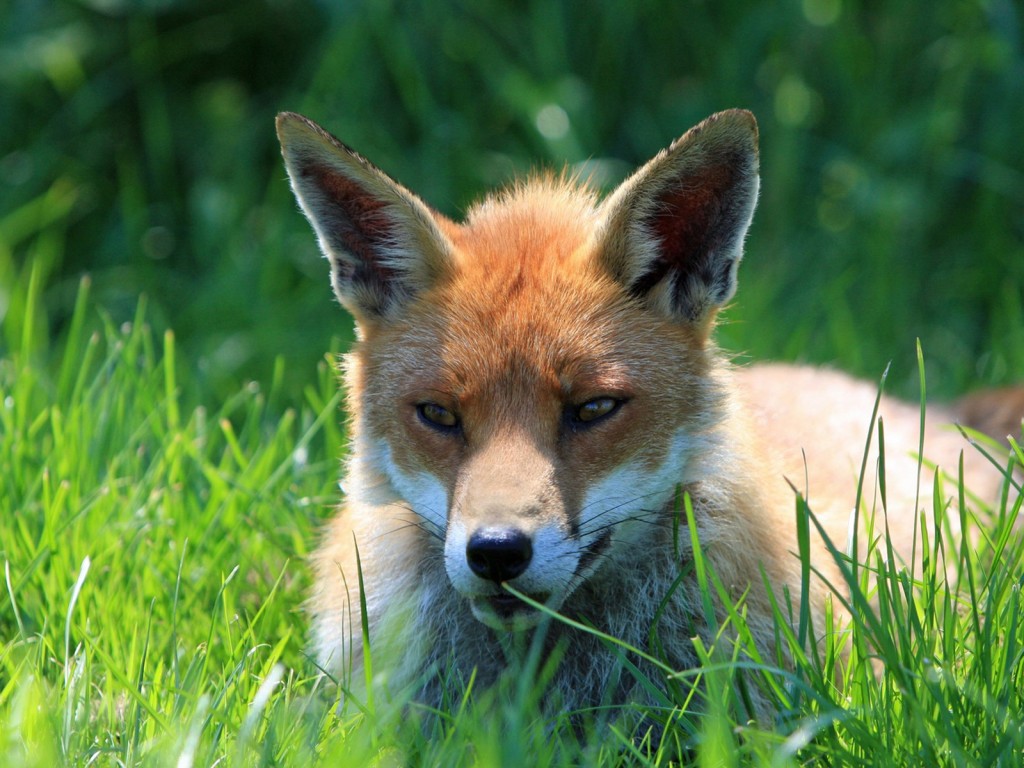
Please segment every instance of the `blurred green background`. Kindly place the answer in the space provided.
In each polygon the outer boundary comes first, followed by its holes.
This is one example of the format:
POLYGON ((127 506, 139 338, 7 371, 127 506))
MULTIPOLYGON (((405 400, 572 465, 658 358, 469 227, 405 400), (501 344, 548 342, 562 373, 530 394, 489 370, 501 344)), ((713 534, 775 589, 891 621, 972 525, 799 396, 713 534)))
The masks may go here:
POLYGON ((737 105, 754 110, 762 128, 762 199, 748 243, 738 299, 721 332, 722 345, 746 358, 783 358, 828 363, 874 378, 893 359, 893 387, 904 394, 916 391, 915 337, 923 339, 931 391, 949 395, 970 387, 1024 378, 1024 24, 1017 0, 784 0, 780 2, 581 2, 545 0, 439 2, 267 0, 6 0, 0 14, 0 356, 19 349, 33 274, 44 300, 31 319, 50 338, 60 338, 83 274, 90 274, 97 305, 118 321, 132 318, 140 294, 148 295, 150 322, 174 329, 197 384, 217 396, 236 390, 240 380, 269 378, 275 358, 284 357, 288 386, 300 388, 335 337, 349 338, 349 320, 334 302, 312 235, 291 198, 273 132, 273 115, 284 108, 306 113, 447 214, 457 215, 484 191, 534 166, 588 163, 608 186, 709 113, 737 105))

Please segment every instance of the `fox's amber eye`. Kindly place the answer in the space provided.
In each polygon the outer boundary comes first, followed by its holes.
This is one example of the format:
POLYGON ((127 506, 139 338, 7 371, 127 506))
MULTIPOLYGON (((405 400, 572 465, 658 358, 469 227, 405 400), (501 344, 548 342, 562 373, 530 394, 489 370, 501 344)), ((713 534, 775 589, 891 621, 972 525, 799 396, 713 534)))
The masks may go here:
POLYGON ((435 403, 422 403, 416 407, 421 418, 429 424, 438 427, 446 429, 455 429, 459 424, 458 417, 451 411, 435 403))
POLYGON ((576 415, 576 420, 583 423, 589 423, 608 415, 615 411, 621 403, 621 401, 608 397, 601 397, 584 403, 577 408, 576 415))

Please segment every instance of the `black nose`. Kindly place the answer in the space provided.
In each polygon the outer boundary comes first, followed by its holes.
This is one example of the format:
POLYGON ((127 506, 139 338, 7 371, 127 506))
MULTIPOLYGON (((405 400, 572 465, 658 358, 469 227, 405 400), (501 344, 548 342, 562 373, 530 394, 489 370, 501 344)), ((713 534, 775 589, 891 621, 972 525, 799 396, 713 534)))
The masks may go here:
POLYGON ((529 565, 532 555, 532 543, 530 538, 520 530, 500 528, 486 528, 477 531, 470 537, 466 550, 466 556, 469 567, 479 577, 496 582, 510 581, 523 573, 529 565))

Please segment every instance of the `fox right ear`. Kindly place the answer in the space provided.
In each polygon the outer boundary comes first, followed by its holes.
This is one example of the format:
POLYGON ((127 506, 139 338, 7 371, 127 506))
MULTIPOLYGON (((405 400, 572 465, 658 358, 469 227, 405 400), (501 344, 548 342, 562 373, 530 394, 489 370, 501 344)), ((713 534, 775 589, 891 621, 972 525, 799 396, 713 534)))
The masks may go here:
POLYGON ((605 226, 601 259, 605 268, 628 292, 662 314, 707 330, 718 309, 734 295, 745 234, 752 218, 758 191, 757 125, 751 112, 731 110, 714 115, 696 126, 626 180, 603 204, 605 226))
POLYGON ((439 227, 440 218, 417 197, 310 120, 298 114, 285 112, 277 115, 276 126, 284 160, 295 196, 318 236, 321 249, 330 262, 332 287, 341 303, 364 325, 387 317, 439 278, 449 268, 452 246, 439 227))

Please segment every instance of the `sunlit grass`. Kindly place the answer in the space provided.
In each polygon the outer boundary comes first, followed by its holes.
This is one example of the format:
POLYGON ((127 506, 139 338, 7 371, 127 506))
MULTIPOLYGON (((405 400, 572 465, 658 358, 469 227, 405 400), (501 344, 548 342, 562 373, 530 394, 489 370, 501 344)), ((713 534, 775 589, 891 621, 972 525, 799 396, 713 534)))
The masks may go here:
MULTIPOLYGON (((1024 626, 1019 580, 1024 568, 1024 544, 1013 523, 1021 514, 1021 496, 1012 484, 993 510, 974 504, 955 479, 921 473, 938 498, 960 496, 961 523, 971 541, 949 538, 942 503, 922 512, 918 575, 899 568, 884 538, 885 498, 865 491, 860 507, 875 520, 853 559, 836 550, 843 583, 835 607, 838 632, 810 625, 796 594, 778 605, 780 655, 762 659, 745 627, 743 601, 730 598, 694 542, 692 573, 708 595, 706 620, 722 630, 697 648, 705 663, 697 670, 661 670, 641 685, 663 691, 661 706, 645 710, 600 711, 564 718, 544 711, 543 668, 516 670, 489 692, 466 681, 467 696, 431 713, 399 691, 376 699, 371 710, 354 697, 338 710, 339 690, 305 655, 306 554, 338 493, 339 393, 326 362, 298 404, 274 389, 249 385, 214 408, 182 396, 184 374, 172 333, 154 339, 141 304, 133 322, 115 327, 91 303, 85 282, 64 344, 58 351, 40 343, 0 361, 0 462, 2 593, 0 612, 0 762, 10 766, 127 765, 671 765, 680 760, 701 765, 1012 765, 1024 758, 1024 626), (778 714, 768 722, 751 720, 747 693, 753 685, 776 703, 778 714)), ((797 552, 806 552, 816 531, 813 512, 797 497, 797 552)), ((680 536, 694 530, 688 499, 680 498, 680 536)), ((871 433, 884 461, 884 429, 871 433)))
POLYGON ((114 763, 134 764, 141 755, 191 749, 190 733, 202 733, 195 765, 212 764, 211 755, 263 749, 260 685, 270 694, 287 684, 289 695, 270 699, 272 708, 296 697, 310 698, 314 690, 303 654, 305 623, 299 609, 306 581, 303 558, 314 537, 314 521, 326 512, 334 492, 340 442, 337 414, 339 395, 327 365, 298 408, 269 410, 278 393, 250 385, 213 410, 181 400, 173 334, 154 340, 141 307, 134 322, 120 327, 97 321, 84 284, 61 358, 51 367, 20 354, 0 361, 0 494, 4 508, 0 530, 6 584, 0 607, 0 702, 3 706, 5 764, 47 764, 47 752, 31 745, 56 739, 50 746, 71 763, 91 754, 105 755, 114 763), (224 733, 225 720, 238 726, 224 733))

